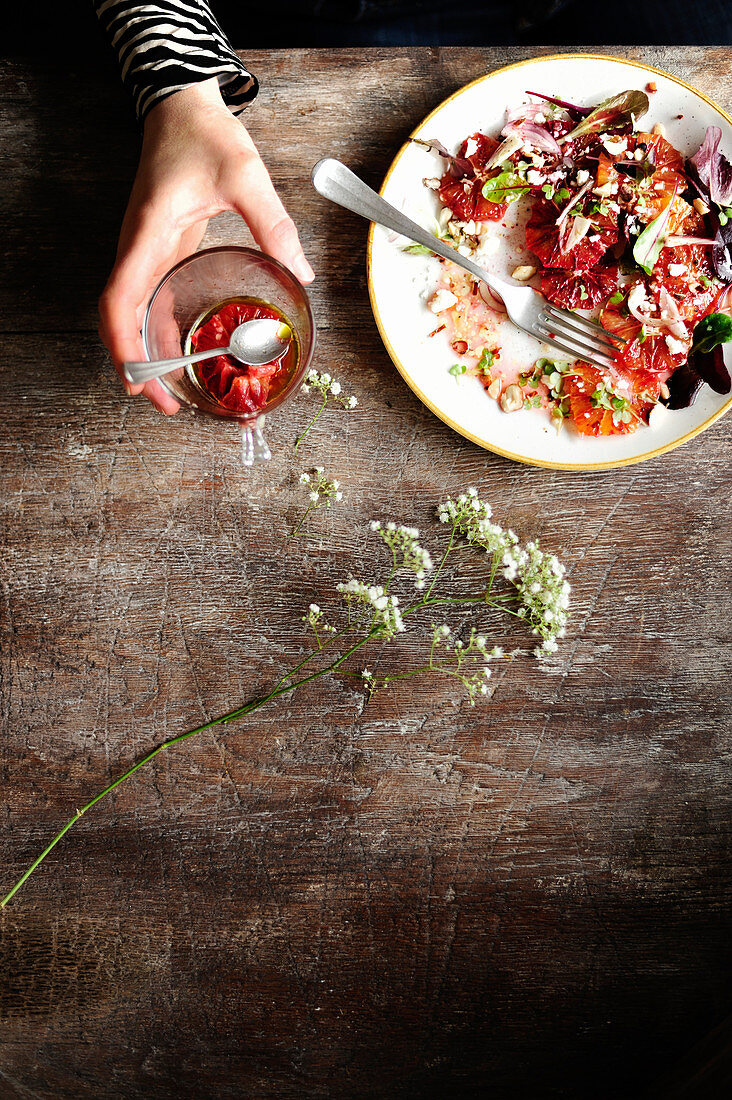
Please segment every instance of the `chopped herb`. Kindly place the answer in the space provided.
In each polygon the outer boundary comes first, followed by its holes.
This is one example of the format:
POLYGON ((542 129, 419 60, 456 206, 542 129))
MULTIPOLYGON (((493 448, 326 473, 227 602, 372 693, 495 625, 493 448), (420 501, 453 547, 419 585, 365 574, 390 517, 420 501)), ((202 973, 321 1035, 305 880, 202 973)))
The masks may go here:
POLYGON ((617 305, 621 303, 623 299, 623 293, 621 290, 617 290, 609 299, 607 303, 613 305, 617 305))
POLYGON ((718 215, 718 219, 720 226, 725 226, 729 219, 728 215, 722 210, 720 210, 718 215))
POLYGON ((646 341, 648 334, 646 329, 644 325, 642 325, 640 331, 638 338, 638 342, 642 344, 646 341))
POLYGON ((490 368, 494 365, 496 357, 495 352, 487 348, 483 348, 480 359, 476 366, 476 371, 480 374, 490 374, 490 368))
POLYGON ((589 296, 589 295, 584 285, 580 285, 579 292, 580 300, 585 301, 589 296))
POLYGON ((707 288, 712 285, 712 280, 705 275, 701 274, 699 277, 701 283, 703 287, 707 288))
POLYGON ((593 407, 606 409, 612 412, 614 422, 628 423, 631 418, 630 404, 628 400, 608 389, 604 384, 600 383, 596 389, 591 395, 591 402, 593 407))
POLYGON ((588 205, 585 216, 589 218, 593 215, 607 215, 609 212, 609 207, 604 201, 592 200, 588 205))

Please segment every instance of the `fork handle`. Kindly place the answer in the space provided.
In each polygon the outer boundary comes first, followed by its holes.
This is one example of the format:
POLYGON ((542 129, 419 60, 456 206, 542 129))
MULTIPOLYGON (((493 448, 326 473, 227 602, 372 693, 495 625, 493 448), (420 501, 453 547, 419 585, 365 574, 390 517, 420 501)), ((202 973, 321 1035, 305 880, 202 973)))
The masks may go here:
POLYGON ((481 267, 446 244, 421 227, 381 197, 341 162, 332 158, 324 158, 317 163, 312 171, 312 181, 315 188, 322 196, 371 221, 379 224, 424 246, 434 253, 460 266, 485 283, 502 298, 502 289, 508 289, 509 285, 489 274, 481 267))

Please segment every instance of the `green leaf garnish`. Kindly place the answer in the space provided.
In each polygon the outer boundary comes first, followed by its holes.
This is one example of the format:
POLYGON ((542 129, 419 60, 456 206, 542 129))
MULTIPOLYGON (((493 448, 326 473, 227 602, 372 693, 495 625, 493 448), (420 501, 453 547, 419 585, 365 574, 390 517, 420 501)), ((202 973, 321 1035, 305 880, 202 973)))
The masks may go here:
POLYGON ((610 97, 602 102, 571 131, 566 135, 565 140, 591 133, 598 133, 633 123, 647 112, 649 107, 648 95, 639 90, 628 90, 610 97))
POLYGON ((617 290, 609 299, 607 304, 616 305, 620 304, 623 300, 623 293, 621 290, 617 290))
POLYGON ((449 368, 448 373, 457 379, 462 375, 466 373, 467 369, 467 365, 465 364, 457 363, 449 368))
POLYGON ((710 352, 716 347, 732 340, 732 318, 722 313, 713 313, 708 315, 695 326, 693 333, 693 350, 704 354, 710 352))
POLYGON ((413 243, 402 248, 402 251, 410 254, 427 255, 434 255, 432 250, 421 244, 413 243))
POLYGON ((529 187, 511 167, 501 171, 498 175, 487 180, 482 189, 482 195, 487 201, 498 204, 506 202, 513 202, 529 191, 529 187))

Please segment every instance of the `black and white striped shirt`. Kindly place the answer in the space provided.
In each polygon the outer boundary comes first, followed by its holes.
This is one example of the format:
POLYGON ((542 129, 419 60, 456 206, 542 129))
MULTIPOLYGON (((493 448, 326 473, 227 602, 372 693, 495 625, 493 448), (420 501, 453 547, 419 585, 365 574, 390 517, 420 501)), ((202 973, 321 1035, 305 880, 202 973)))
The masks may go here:
POLYGON ((258 82, 238 58, 213 15, 206 0, 157 0, 147 3, 136 0, 92 0, 97 16, 117 55, 124 84, 133 97, 138 118, 142 121, 154 105, 171 94, 195 83, 217 76, 224 102, 237 115, 257 94, 258 82))

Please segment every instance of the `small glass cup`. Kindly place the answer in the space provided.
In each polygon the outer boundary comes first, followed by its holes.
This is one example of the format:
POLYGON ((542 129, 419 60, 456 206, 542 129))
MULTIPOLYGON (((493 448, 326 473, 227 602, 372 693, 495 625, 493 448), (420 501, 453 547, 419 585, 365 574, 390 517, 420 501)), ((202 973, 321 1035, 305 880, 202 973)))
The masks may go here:
POLYGON ((269 459, 271 455, 263 434, 264 415, 281 405, 297 392, 312 360, 316 339, 316 327, 307 294, 293 274, 275 259, 254 249, 241 246, 221 246, 202 250, 180 262, 165 275, 153 293, 146 309, 142 329, 143 345, 148 361, 176 357, 187 353, 188 336, 204 314, 219 303, 234 298, 254 298, 271 305, 281 312, 293 331, 298 346, 297 367, 286 386, 261 410, 243 413, 226 409, 197 384, 189 369, 180 366, 159 379, 161 384, 177 401, 201 414, 239 422, 242 432, 242 460, 245 467, 269 459))

